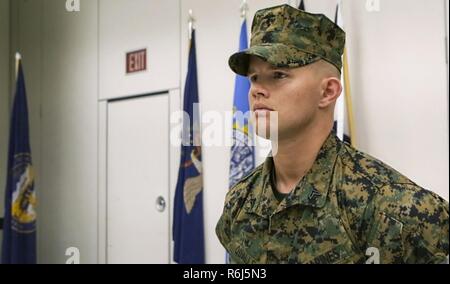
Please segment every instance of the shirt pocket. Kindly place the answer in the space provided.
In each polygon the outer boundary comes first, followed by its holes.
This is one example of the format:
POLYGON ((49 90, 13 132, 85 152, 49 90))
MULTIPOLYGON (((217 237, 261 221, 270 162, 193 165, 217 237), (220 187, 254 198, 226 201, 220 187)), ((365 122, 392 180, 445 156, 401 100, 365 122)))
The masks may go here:
POLYGON ((403 258, 404 250, 402 237, 403 223, 396 219, 382 212, 379 212, 375 222, 369 233, 367 240, 366 255, 367 259, 366 264, 380 264, 403 263, 403 258))
POLYGON ((346 247, 346 246, 342 244, 343 245, 338 245, 332 249, 326 252, 315 257, 312 261, 308 262, 310 264, 353 264, 358 263, 358 261, 359 257, 347 248, 346 247))
MULTIPOLYGON (((319 264, 346 264, 361 263, 363 254, 354 246, 345 228, 341 219, 330 215, 326 215, 315 223, 311 225, 310 229, 311 234, 307 236, 303 236, 303 244, 297 253, 296 251, 291 255, 290 260, 296 259, 298 263, 319 264)), ((304 233, 306 232, 300 229, 299 231, 304 233)))

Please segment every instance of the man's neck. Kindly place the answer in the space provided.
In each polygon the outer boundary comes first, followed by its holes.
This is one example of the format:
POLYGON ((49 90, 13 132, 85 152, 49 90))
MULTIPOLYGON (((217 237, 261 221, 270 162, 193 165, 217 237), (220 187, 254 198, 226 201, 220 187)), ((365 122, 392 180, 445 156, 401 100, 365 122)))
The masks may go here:
POLYGON ((304 131, 293 137, 289 137, 289 139, 279 139, 277 153, 273 158, 275 167, 276 181, 277 190, 282 193, 288 193, 292 191, 298 183, 306 174, 311 168, 323 144, 331 131, 331 126, 320 127, 312 127, 308 130, 304 131))

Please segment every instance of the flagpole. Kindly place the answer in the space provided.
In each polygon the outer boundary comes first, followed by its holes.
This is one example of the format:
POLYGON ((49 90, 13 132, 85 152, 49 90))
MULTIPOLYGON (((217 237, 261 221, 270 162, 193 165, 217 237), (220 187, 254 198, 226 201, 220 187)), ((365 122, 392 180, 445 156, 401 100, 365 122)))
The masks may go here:
POLYGON ((15 59, 15 77, 17 81, 19 69, 19 65, 21 58, 21 56, 19 52, 16 52, 15 59))
MULTIPOLYGON (((194 10, 190 9, 188 11, 188 49, 187 53, 189 58, 189 54, 191 47, 192 38, 192 34, 194 27, 194 23, 195 19, 193 16, 193 11, 194 10)), ((180 109, 183 110, 183 103, 184 98, 182 93, 180 90, 180 109)))
POLYGON ((193 13, 192 9, 189 9, 188 14, 188 34, 189 42, 191 41, 192 37, 192 32, 194 28, 194 24, 195 18, 193 17, 193 13))
POLYGON ((242 19, 246 20, 248 10, 249 10, 248 4, 246 0, 243 0, 241 4, 240 10, 241 18, 244 18, 242 19))
MULTIPOLYGON (((355 148, 357 144, 356 141, 355 124, 353 114, 353 109, 351 96, 350 79, 348 65, 347 47, 344 47, 343 56, 343 71, 344 89, 344 93, 345 103, 348 121, 350 140, 351 145, 355 148)), ((341 23, 341 27, 343 27, 343 16, 342 12, 343 8, 342 0, 337 0, 337 8, 336 10, 335 21, 337 25, 338 11, 339 11, 341 23)))
POLYGON ((355 127, 353 114, 353 110, 351 97, 350 84, 347 55, 347 50, 348 49, 344 48, 343 61, 344 59, 343 69, 344 77, 345 99, 345 100, 347 111, 349 125, 349 129, 351 140, 351 145, 356 148, 356 140, 355 127))

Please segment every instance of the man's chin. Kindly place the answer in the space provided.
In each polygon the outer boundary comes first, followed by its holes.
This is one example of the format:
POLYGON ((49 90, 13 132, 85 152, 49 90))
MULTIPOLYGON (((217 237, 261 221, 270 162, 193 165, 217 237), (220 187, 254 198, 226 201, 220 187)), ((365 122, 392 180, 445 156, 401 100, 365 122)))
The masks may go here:
POLYGON ((271 112, 271 115, 267 116, 257 116, 252 118, 254 118, 253 122, 256 122, 256 135, 264 139, 273 140, 273 139, 277 139, 278 135, 278 116, 277 112, 271 112))
POLYGON ((279 136, 278 133, 278 128, 276 127, 268 127, 264 128, 256 127, 256 135, 260 137, 261 138, 271 140, 277 140, 279 136))

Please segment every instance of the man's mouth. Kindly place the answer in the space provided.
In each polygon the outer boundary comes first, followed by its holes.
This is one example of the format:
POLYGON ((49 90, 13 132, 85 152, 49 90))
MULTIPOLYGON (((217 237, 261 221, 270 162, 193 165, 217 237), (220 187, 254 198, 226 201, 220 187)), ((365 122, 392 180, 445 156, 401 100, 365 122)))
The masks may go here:
POLYGON ((253 107, 253 111, 257 114, 267 114, 271 111, 275 111, 273 109, 265 105, 261 104, 255 104, 253 107))
POLYGON ((271 109, 259 108, 260 109, 255 109, 254 112, 257 118, 258 117, 265 116, 269 116, 269 115, 272 110, 271 109))

